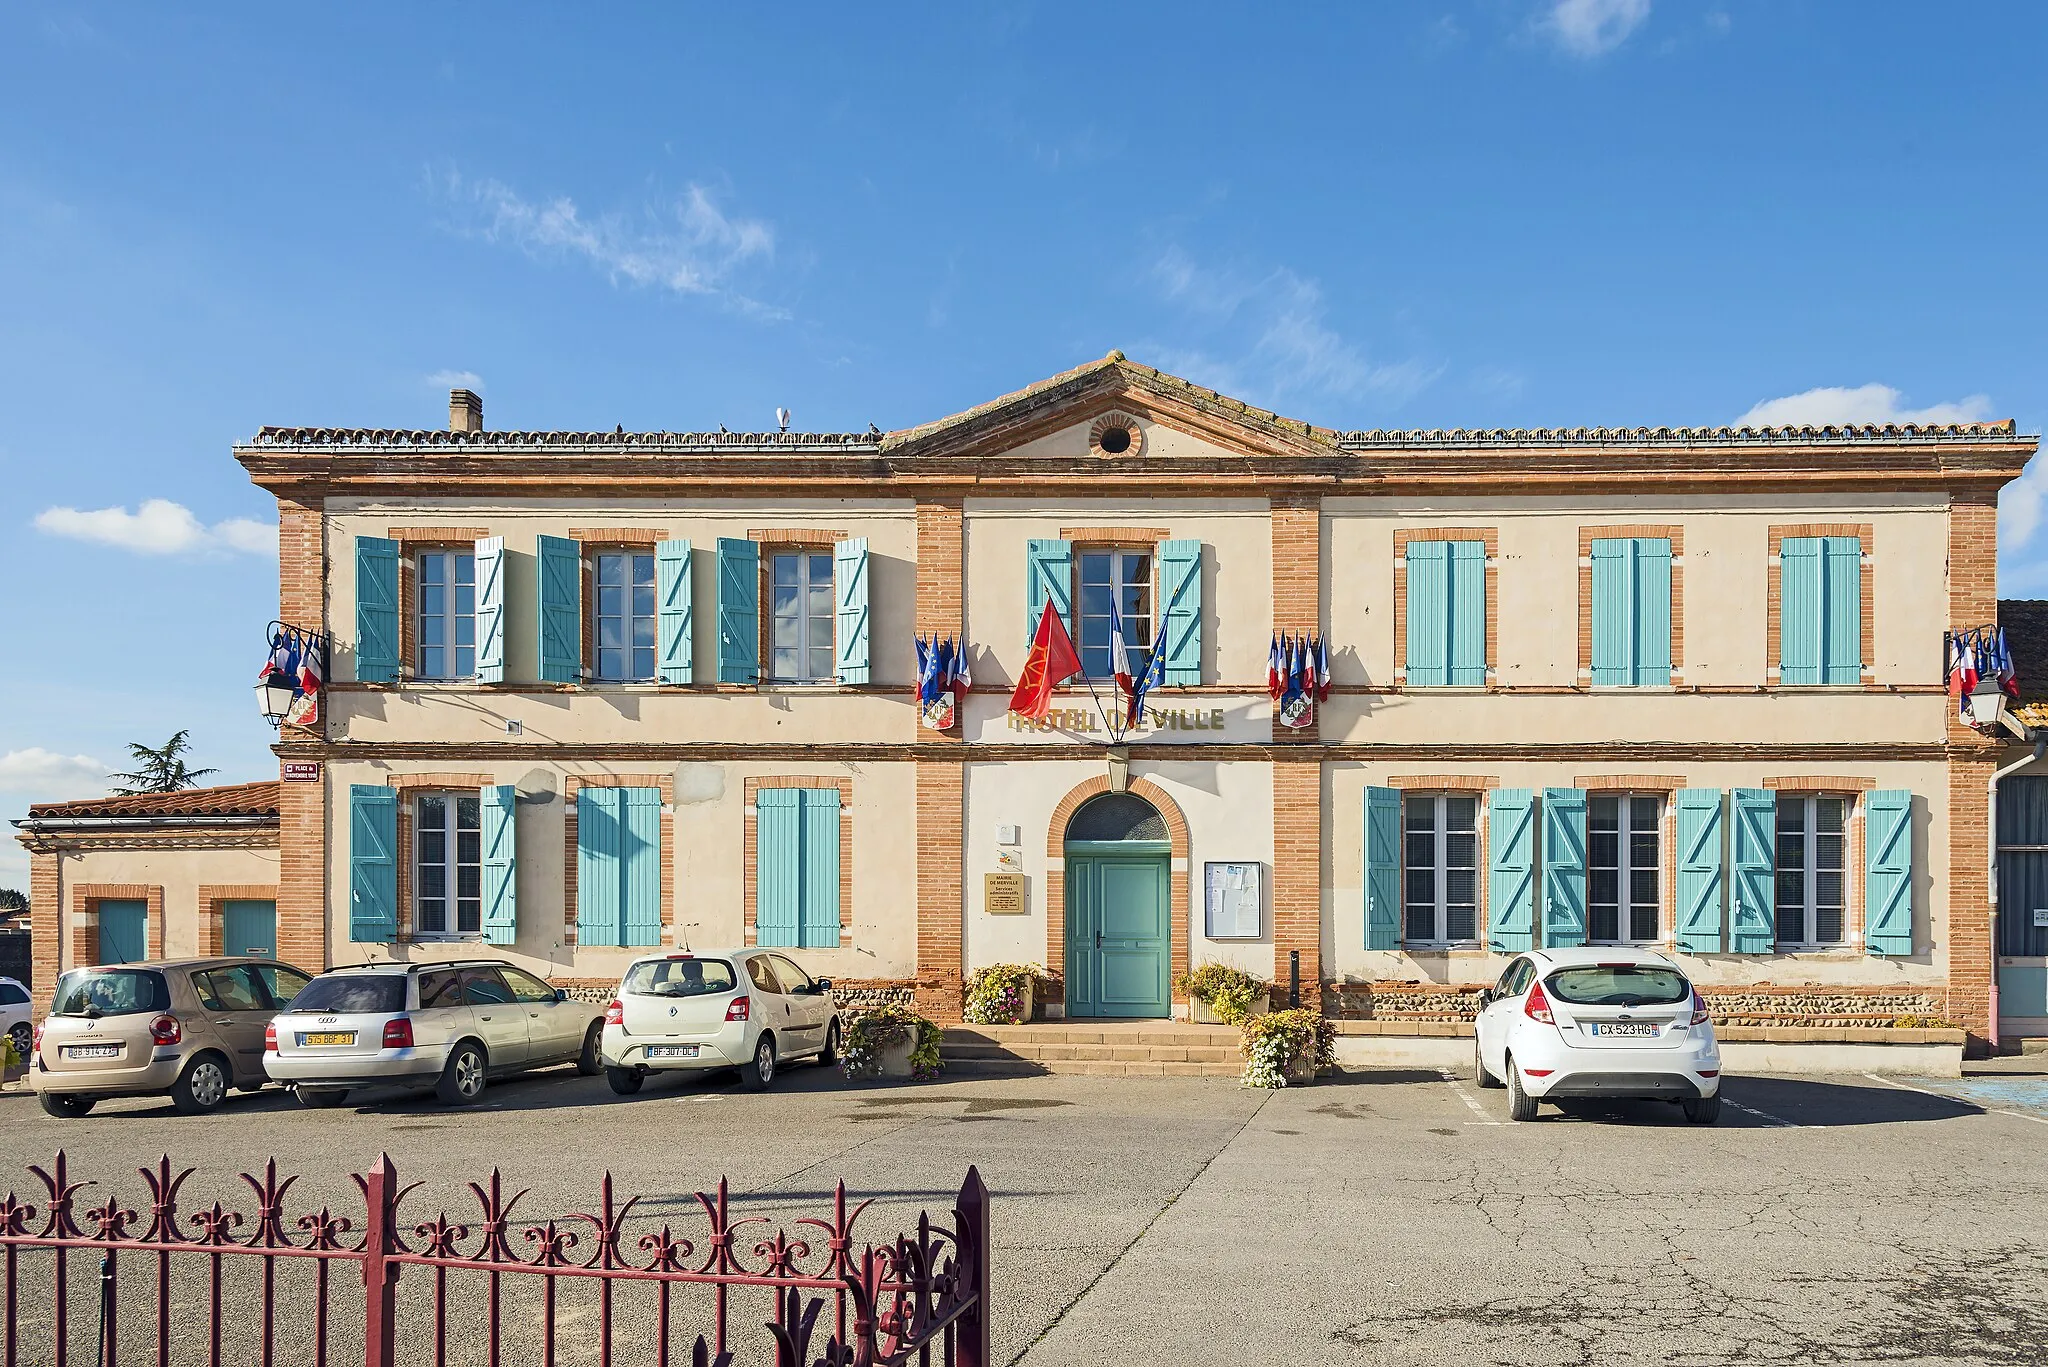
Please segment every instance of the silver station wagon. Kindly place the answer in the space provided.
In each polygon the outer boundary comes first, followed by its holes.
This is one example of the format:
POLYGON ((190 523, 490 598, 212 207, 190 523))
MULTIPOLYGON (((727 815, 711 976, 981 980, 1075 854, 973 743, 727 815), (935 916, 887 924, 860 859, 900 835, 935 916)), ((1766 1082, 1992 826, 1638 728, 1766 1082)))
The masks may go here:
POLYGON ((383 964, 334 969, 314 979, 269 1026, 264 1063, 270 1078, 291 1085, 304 1106, 329 1107, 341 1104, 353 1090, 375 1086, 432 1089, 445 1104, 464 1104, 477 1101, 490 1077, 571 1062, 586 1076, 598 1073, 602 1008, 575 1000, 531 974, 494 960, 417 965, 383 964))

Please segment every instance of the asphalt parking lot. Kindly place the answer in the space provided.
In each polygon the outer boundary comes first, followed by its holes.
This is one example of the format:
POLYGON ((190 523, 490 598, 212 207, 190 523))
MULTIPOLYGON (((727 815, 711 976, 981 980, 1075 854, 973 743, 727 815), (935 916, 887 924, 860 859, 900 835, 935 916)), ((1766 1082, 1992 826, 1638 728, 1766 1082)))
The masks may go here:
MULTIPOLYGON (((558 1072, 497 1085, 469 1112, 392 1096, 336 1112, 312 1112, 275 1093, 235 1098, 215 1117, 183 1118, 156 1101, 108 1103, 81 1121, 47 1119, 29 1096, 0 1095, 0 1188, 40 1195, 26 1168, 65 1148, 76 1175, 140 1202, 138 1168, 165 1154, 194 1167, 184 1207, 248 1201, 234 1174, 272 1157, 303 1176, 290 1209, 355 1205, 347 1175, 389 1151, 403 1176, 425 1180, 407 1214, 474 1211, 464 1183, 499 1167, 524 1196, 512 1224, 589 1207, 603 1171, 683 1233, 695 1215, 692 1194, 728 1176, 736 1205, 778 1221, 824 1212, 835 1180, 878 1201, 860 1225, 872 1236, 907 1226, 921 1207, 944 1210, 970 1162, 994 1191, 996 1360, 1026 1364, 1348 1362, 1389 1364, 2037 1363, 2048 1359, 2048 1079, 1733 1078, 1720 1125, 1692 1128, 1667 1104, 1622 1104, 1508 1124, 1502 1095, 1432 1071, 1361 1073, 1282 1093, 1247 1092, 1228 1079, 1005 1078, 899 1087, 850 1086, 823 1068, 795 1068, 761 1096, 722 1079, 657 1080, 636 1098, 614 1098, 603 1081, 558 1072)), ((47 1305, 24 1283, 23 1362, 48 1360, 47 1305)), ((458 1343, 450 1361, 473 1361, 475 1343, 458 1343)), ((561 1361, 595 1360, 572 1342, 561 1361)))

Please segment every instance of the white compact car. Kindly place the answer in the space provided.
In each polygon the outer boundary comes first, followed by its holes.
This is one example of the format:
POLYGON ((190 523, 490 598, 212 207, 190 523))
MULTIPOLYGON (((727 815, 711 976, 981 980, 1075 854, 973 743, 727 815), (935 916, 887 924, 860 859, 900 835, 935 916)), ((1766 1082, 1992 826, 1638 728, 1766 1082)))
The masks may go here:
POLYGON ((9 977, 0 977, 0 1030, 13 1042, 18 1060, 25 1062, 31 1057, 33 1041, 31 994, 23 984, 9 977))
POLYGON ((761 950, 668 952, 639 958, 626 969, 616 998, 607 1006, 600 1053, 612 1089, 621 1095, 637 1092, 650 1071, 738 1069, 746 1086, 758 1090, 769 1086, 782 1062, 809 1057, 827 1065, 838 1060, 843 1028, 826 979, 813 979, 785 955, 761 950))
POLYGON ((1517 956, 1486 995, 1476 1023, 1476 1079, 1481 1087, 1508 1087, 1512 1119, 1533 1120, 1542 1099, 1660 1099, 1680 1103, 1689 1122, 1711 1124, 1719 1117, 1721 1060, 1706 1006, 1676 963, 1662 953, 1618 947, 1530 950, 1517 956))

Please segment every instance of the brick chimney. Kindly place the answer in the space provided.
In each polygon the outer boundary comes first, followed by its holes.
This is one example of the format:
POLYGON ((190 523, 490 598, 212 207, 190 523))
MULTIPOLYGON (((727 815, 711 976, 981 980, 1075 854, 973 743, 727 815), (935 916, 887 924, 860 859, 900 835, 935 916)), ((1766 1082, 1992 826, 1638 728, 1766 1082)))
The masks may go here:
POLYGON ((477 433, 483 431, 483 409, 481 397, 469 389, 453 389, 450 394, 449 409, 449 425, 452 432, 477 433))

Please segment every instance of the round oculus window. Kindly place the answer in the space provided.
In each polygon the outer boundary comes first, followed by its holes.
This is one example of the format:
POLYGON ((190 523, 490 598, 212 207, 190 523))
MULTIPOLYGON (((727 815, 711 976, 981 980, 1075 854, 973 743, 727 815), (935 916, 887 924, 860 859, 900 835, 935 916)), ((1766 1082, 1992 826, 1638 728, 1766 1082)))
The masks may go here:
POLYGON ((1091 427, 1089 441, 1091 452, 1102 457, 1118 457, 1140 453, 1143 443, 1143 436, 1134 419, 1120 413, 1111 413, 1099 418, 1091 427))

